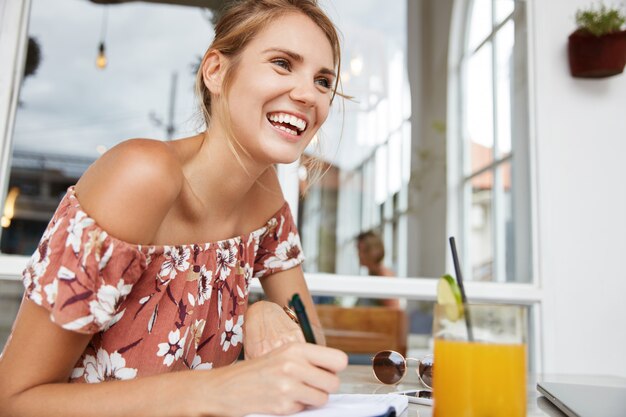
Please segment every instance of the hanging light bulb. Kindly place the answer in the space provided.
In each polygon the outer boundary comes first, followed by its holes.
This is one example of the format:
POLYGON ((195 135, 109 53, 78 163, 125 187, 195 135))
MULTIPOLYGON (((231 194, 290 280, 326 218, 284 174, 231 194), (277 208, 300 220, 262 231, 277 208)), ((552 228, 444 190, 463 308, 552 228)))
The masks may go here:
POLYGON ((106 67, 107 63, 107 59, 105 53, 105 45, 102 41, 99 45, 99 50, 98 55, 96 60, 96 64, 97 68, 102 69, 106 67))
POLYGON ((107 65, 108 61, 105 52, 105 40, 107 21, 107 14, 108 8, 105 7, 103 10, 102 22, 101 33, 101 40, 99 44, 98 50, 98 54, 96 60, 96 65, 98 69, 104 69, 107 65))

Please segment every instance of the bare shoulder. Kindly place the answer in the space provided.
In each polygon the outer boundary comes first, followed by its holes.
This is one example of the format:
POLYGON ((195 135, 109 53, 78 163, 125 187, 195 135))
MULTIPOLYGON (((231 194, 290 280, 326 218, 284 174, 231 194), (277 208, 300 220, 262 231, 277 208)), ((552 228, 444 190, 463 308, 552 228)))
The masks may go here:
POLYGON ((112 235, 128 242, 144 244, 149 243, 180 193, 184 179, 181 164, 175 152, 170 145, 156 140, 140 139, 132 139, 119 144, 100 157, 85 173, 76 185, 76 195, 83 209, 103 228, 112 235))
POLYGON ((396 277, 396 275, 393 270, 387 267, 383 266, 381 269, 381 276, 388 277, 396 277))

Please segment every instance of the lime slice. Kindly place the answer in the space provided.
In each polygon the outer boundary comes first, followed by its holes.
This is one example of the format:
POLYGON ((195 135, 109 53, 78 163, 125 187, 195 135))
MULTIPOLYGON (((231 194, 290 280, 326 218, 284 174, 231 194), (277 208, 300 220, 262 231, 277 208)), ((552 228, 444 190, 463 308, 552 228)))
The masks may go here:
POLYGON ((463 314, 463 304, 460 290, 457 283, 453 277, 446 274, 439 279, 437 290, 437 303, 444 306, 447 318, 452 321, 458 320, 463 314))

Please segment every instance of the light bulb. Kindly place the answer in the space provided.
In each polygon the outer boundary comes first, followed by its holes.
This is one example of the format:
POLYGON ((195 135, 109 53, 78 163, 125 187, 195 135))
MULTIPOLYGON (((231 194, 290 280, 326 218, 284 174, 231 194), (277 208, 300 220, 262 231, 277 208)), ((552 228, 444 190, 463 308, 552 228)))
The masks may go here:
POLYGON ((360 55, 353 57, 350 62, 350 67, 352 74, 356 77, 358 77, 361 73, 363 69, 364 64, 363 59, 360 55))
POLYGON ((99 50, 98 55, 96 60, 96 64, 97 68, 102 69, 104 69, 107 65, 107 59, 105 53, 105 47, 104 42, 101 42, 99 46, 99 50))
POLYGON ((6 197, 5 201, 4 212, 2 216, 0 221, 0 225, 4 228, 8 228, 15 213, 15 204, 18 197, 20 193, 20 189, 17 187, 12 187, 9 191, 6 197))

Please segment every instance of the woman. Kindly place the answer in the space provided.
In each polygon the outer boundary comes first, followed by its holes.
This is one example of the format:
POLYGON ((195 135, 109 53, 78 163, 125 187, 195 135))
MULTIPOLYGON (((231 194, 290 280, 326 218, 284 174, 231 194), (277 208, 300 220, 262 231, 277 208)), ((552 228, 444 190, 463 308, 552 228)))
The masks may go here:
MULTIPOLYGON (((384 244, 380 236, 372 231, 367 231, 359 234, 356 239, 359 260, 359 264, 367 268, 369 275, 373 276, 388 277, 394 277, 395 275, 393 271, 385 266, 383 262, 385 255, 385 251, 384 244)), ((369 306, 367 305, 382 306, 398 309, 401 308, 400 303, 398 299, 388 299, 374 300, 360 299, 357 305, 369 306)))
POLYGON ((171 142, 136 139, 119 144, 94 163, 62 200, 24 274, 25 297, 0 363, 0 416, 203 415, 238 416, 253 413, 285 414, 324 404, 340 383, 336 374, 347 365, 345 353, 322 346, 305 344, 300 330, 280 308, 293 293, 301 293, 320 340, 320 327, 299 264, 303 261, 296 229, 279 187, 273 164, 296 161, 325 120, 336 89, 340 52, 335 27, 313 0, 245 0, 230 7, 215 27, 216 35, 198 70, 197 85, 208 129, 199 135, 171 142), (246 311, 249 279, 259 277, 269 302, 259 302, 246 311), (226 367, 237 359, 243 342, 248 359, 226 367))

